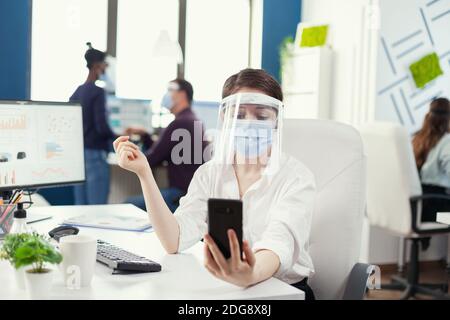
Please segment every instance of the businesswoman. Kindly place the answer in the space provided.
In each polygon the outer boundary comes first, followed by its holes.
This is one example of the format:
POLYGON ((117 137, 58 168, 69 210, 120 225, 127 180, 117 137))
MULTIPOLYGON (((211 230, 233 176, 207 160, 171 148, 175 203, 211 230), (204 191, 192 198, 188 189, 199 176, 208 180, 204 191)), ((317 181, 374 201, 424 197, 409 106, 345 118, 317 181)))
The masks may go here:
MULTIPOLYGON (((438 98, 431 102, 429 111, 426 115, 422 127, 414 136, 413 141, 413 145, 416 162, 420 175, 422 185, 423 193, 444 194, 448 194, 450 187, 450 136, 449 132, 450 116, 450 105, 449 100, 442 98, 438 98)), ((422 221, 436 221, 436 213, 440 211, 450 211, 450 201, 446 200, 427 200, 423 202, 422 217, 422 221)))
POLYGON ((281 152, 283 114, 282 91, 277 81, 263 70, 245 69, 227 79, 223 88, 223 98, 219 111, 219 129, 214 143, 213 158, 197 170, 189 187, 187 195, 181 199, 179 209, 172 215, 161 195, 146 159, 134 144, 128 141, 128 137, 120 137, 113 143, 119 158, 119 166, 138 174, 152 225, 164 248, 170 253, 177 253, 195 244, 203 238, 204 242, 205 268, 216 277, 238 286, 247 287, 274 276, 306 292, 306 299, 313 299, 313 293, 307 284, 307 279, 313 272, 313 265, 308 250, 308 243, 315 192, 315 182, 312 173, 299 161, 281 152), (217 245, 207 233, 207 202, 209 198, 241 199, 243 203, 243 258, 241 259, 239 244, 235 232, 228 230, 232 258, 225 259, 217 245))
POLYGON ((91 44, 87 43, 89 49, 85 52, 85 57, 89 71, 88 76, 84 84, 78 86, 69 101, 78 102, 82 105, 84 140, 84 147, 86 180, 84 184, 75 186, 74 191, 75 204, 79 205, 106 204, 108 199, 110 178, 109 175, 109 166, 107 162, 107 156, 111 143, 116 137, 110 128, 107 118, 105 90, 94 83, 105 73, 108 64, 105 62, 106 54, 103 52, 92 48, 91 44))

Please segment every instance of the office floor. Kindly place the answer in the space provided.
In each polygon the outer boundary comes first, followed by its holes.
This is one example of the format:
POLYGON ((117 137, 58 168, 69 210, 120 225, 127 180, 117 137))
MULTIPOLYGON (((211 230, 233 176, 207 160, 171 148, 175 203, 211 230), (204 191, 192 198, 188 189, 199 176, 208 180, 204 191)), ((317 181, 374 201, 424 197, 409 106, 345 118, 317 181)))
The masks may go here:
MULTIPOLYGON (((420 283, 447 283, 449 287, 449 295, 450 293, 450 273, 446 269, 445 262, 422 262, 420 268, 421 266, 420 283)), ((401 291, 389 290, 383 290, 372 290, 367 294, 367 299, 371 299, 394 300, 399 299, 402 293, 401 291)), ((386 265, 384 266, 380 266, 381 270, 381 278, 382 284, 386 284, 390 283, 390 279, 393 275, 397 274, 396 265, 386 265)), ((425 296, 418 296, 417 299, 430 299, 429 297, 425 296)))

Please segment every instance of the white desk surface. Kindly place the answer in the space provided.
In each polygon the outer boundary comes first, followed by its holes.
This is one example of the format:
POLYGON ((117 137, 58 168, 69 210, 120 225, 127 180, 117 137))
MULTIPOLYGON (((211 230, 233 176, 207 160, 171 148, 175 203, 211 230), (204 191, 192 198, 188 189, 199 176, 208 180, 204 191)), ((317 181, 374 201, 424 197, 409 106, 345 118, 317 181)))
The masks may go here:
MULTIPOLYGON (((112 275, 112 270, 97 262, 94 278, 90 287, 77 290, 71 290, 66 288, 63 283, 62 276, 59 271, 55 272, 51 299, 146 299, 150 300, 167 299, 211 299, 216 300, 225 299, 287 299, 304 300, 303 292, 277 279, 272 278, 249 288, 243 289, 212 277, 203 266, 203 247, 201 242, 183 253, 172 255, 166 254, 154 233, 143 233, 107 230, 91 228, 80 228, 80 234, 90 235, 100 239, 105 240, 137 254, 147 257, 161 264, 162 272, 153 273, 120 275, 112 275)), ((41 233, 46 233, 58 225, 66 218, 86 213, 108 210, 107 206, 64 206, 38 207, 28 210, 34 214, 52 214, 52 219, 31 224, 32 228, 41 233)), ((26 299, 26 293, 16 288, 12 267, 6 261, 0 261, 0 299, 26 299)), ((128 205, 123 205, 126 212, 128 205)))
POLYGON ((450 212, 438 212, 437 214, 437 218, 436 220, 437 222, 450 225, 450 212))

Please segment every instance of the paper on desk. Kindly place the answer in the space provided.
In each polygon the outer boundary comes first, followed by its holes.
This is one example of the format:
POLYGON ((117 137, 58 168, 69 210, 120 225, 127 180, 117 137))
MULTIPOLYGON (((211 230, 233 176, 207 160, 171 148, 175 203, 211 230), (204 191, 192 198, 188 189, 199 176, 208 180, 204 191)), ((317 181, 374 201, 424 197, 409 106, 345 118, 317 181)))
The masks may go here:
POLYGON ((76 226, 99 228, 104 229, 108 229, 128 231, 135 231, 140 232, 147 231, 151 231, 151 226, 148 220, 148 217, 133 217, 120 215, 106 214, 93 214, 92 213, 78 216, 64 220, 61 224, 76 226))

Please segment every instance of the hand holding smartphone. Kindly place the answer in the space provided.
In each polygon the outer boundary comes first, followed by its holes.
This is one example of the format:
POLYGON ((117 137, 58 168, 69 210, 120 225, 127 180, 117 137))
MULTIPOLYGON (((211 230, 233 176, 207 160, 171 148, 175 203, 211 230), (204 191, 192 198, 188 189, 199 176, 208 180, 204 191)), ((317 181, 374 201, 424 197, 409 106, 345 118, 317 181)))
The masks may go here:
POLYGON ((213 239, 226 259, 230 258, 231 254, 229 245, 228 232, 229 229, 233 229, 237 236, 242 258, 242 201, 238 200, 222 199, 212 199, 214 198, 208 200, 208 230, 209 234, 213 239))

